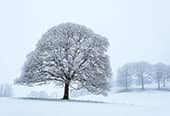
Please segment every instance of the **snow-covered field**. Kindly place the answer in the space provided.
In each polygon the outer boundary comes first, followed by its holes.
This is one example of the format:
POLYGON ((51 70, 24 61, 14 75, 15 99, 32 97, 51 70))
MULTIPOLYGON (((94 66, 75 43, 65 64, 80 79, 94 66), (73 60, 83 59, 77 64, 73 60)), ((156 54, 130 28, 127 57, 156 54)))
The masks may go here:
POLYGON ((70 101, 72 102, 66 101, 62 101, 58 100, 54 101, 40 100, 28 100, 13 98, 0 98, 0 116, 105 116, 158 116, 170 116, 170 92, 160 91, 146 91, 142 92, 136 92, 118 93, 114 93, 106 97, 100 96, 85 96, 77 98, 74 99, 81 100, 103 101, 105 103, 93 103, 89 101, 90 102, 70 101))

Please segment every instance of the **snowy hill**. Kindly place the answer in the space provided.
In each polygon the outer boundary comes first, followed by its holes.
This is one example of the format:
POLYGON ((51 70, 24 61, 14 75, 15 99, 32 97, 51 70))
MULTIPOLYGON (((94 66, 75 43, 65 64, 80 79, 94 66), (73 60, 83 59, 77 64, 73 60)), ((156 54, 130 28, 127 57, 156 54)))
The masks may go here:
POLYGON ((106 97, 100 96, 94 96, 90 95, 82 97, 77 98, 70 101, 54 100, 43 99, 39 100, 24 99, 12 98, 0 98, 0 115, 3 116, 95 116, 101 116, 105 115, 110 116, 169 116, 170 114, 169 108, 170 100, 170 92, 160 91, 145 91, 143 92, 136 92, 118 93, 114 93, 106 97), (99 101, 101 102, 96 102, 99 101))

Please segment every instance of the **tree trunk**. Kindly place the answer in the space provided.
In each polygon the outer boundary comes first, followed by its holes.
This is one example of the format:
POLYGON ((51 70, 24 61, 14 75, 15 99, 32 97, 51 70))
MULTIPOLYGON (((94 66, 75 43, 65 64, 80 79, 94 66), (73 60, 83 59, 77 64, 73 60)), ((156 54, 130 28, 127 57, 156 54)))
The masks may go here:
POLYGON ((67 80, 65 83, 64 90, 64 94, 63 98, 64 100, 68 100, 69 98, 69 82, 67 80))
POLYGON ((144 78, 142 76, 141 81, 142 90, 144 90, 144 78))
POLYGON ((127 79, 126 77, 125 84, 126 90, 128 90, 128 84, 127 79))
POLYGON ((163 79, 163 87, 166 87, 166 79, 163 79))
POLYGON ((160 90, 160 80, 158 78, 158 90, 160 90))
POLYGON ((161 78, 162 76, 160 72, 157 72, 157 79, 158 89, 159 91, 161 87, 160 86, 161 82, 161 78))

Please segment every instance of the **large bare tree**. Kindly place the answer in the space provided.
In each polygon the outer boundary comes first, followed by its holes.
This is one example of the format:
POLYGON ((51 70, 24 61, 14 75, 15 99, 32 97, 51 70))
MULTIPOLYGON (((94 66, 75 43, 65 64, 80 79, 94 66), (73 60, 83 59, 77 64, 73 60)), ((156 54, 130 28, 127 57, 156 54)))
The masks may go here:
POLYGON ((108 55, 106 54, 109 44, 108 40, 104 37, 95 33, 91 30, 84 26, 76 24, 70 23, 64 23, 53 27, 46 32, 38 42, 36 49, 29 54, 23 68, 21 75, 15 82, 24 85, 32 86, 37 85, 47 84, 53 82, 58 85, 64 85, 64 94, 63 99, 69 99, 69 87, 73 87, 76 89, 86 88, 90 92, 96 94, 106 94, 110 87, 109 83, 111 78, 111 69, 108 55))

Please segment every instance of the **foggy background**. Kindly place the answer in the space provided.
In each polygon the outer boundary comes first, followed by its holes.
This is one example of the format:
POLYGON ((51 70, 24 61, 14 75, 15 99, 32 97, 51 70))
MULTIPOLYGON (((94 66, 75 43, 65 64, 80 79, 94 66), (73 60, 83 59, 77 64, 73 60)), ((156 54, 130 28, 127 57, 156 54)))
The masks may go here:
POLYGON ((162 62, 170 65, 170 6, 170 0, 0 0, 0 82, 8 82, 13 83, 13 80, 19 76, 23 65, 26 59, 26 55, 34 49, 37 42, 46 31, 53 26, 65 22, 71 22, 81 24, 86 26, 90 28, 95 32, 104 36, 108 38, 110 42, 109 52, 113 74, 122 65, 128 62, 142 61, 146 61, 152 63, 162 62))

